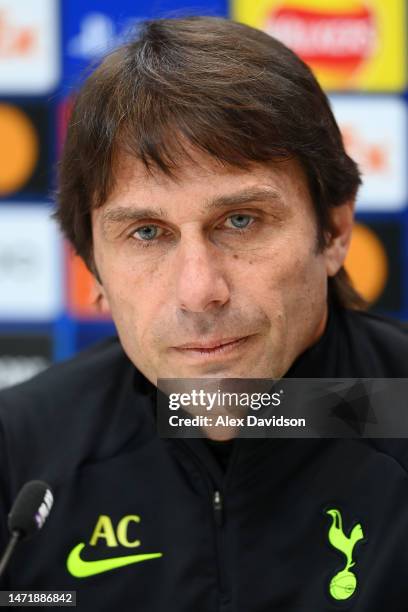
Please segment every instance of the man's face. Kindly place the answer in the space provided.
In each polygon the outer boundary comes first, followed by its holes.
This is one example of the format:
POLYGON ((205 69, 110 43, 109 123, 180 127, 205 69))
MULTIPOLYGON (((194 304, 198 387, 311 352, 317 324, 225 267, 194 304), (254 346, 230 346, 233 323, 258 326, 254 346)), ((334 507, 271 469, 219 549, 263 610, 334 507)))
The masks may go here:
POLYGON ((103 295, 109 307, 125 352, 138 369, 155 385, 157 378, 200 378, 204 377, 275 378, 284 375, 296 358, 322 334, 326 319, 327 263, 325 253, 317 253, 317 230, 315 214, 303 172, 295 161, 254 165, 251 170, 236 170, 221 166, 204 155, 199 155, 200 166, 187 161, 174 181, 158 172, 149 176, 140 161, 130 157, 123 158, 118 167, 115 189, 103 206, 93 211, 94 260, 103 284, 103 295))

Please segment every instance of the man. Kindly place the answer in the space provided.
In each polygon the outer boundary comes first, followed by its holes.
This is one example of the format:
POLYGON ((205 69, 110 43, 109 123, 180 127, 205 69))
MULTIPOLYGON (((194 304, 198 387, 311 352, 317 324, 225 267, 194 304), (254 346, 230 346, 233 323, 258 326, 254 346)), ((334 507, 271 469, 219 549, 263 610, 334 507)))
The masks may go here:
POLYGON ((348 157, 326 98, 308 68, 282 44, 257 30, 219 18, 149 21, 140 30, 137 38, 111 54, 89 78, 76 100, 60 170, 57 218, 70 241, 96 278, 103 306, 111 312, 120 338, 107 341, 27 382, 0 393, 0 543, 7 544, 6 515, 19 488, 29 479, 43 479, 53 486, 56 502, 46 526, 36 538, 19 546, 2 581, 3 589, 77 590, 79 609, 88 611, 209 612, 233 612, 359 610, 406 610, 408 593, 408 494, 406 441, 353 439, 238 439, 221 444, 201 439, 168 439, 159 437, 155 420, 155 394, 158 378, 403 377, 407 376, 408 338, 400 325, 361 312, 362 301, 349 283, 343 267, 352 229, 353 209, 360 178, 355 163, 348 157))

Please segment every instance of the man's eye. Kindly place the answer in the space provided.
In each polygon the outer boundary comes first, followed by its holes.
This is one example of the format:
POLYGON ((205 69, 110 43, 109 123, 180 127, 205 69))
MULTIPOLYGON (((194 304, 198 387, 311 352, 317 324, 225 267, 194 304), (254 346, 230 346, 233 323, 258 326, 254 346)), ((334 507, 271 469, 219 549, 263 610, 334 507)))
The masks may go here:
POLYGON ((156 238, 160 235, 160 227, 153 225, 146 225, 137 229, 133 232, 132 236, 142 241, 150 241, 156 238))
POLYGON ((232 224, 228 226, 231 227, 238 229, 245 229, 252 223, 254 219, 251 215, 241 214, 234 214, 236 215, 232 215, 226 219, 226 222, 230 222, 232 224))

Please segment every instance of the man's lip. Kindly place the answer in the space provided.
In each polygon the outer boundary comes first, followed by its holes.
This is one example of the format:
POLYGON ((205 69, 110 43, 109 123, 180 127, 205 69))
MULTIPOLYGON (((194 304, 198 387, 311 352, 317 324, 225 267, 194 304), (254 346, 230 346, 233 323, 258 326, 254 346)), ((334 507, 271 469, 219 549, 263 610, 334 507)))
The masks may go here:
POLYGON ((213 340, 204 342, 193 342, 180 345, 172 347, 179 350, 209 350, 221 347, 239 341, 249 336, 240 336, 238 337, 226 338, 213 340))

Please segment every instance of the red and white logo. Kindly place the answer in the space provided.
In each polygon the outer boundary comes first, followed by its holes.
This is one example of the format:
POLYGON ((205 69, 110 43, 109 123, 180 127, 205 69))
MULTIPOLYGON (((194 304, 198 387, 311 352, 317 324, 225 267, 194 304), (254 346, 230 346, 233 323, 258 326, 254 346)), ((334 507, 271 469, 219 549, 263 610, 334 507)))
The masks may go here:
POLYGON ((0 94, 5 95, 22 94, 31 95, 39 95, 47 93, 57 86, 60 75, 60 50, 58 5, 57 0, 1 0, 0 5, 0 94))
POLYGON ((305 8, 287 7, 278 7, 269 14, 265 30, 280 40, 298 54, 306 62, 316 67, 353 72, 362 63, 374 55, 378 39, 377 25, 374 13, 369 7, 362 5, 353 11, 341 12, 334 10, 330 12, 305 8))

